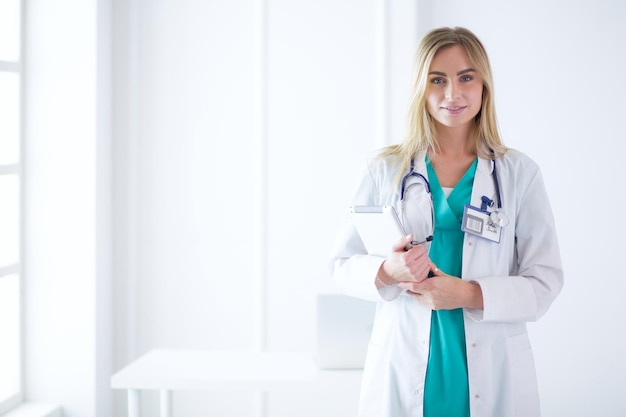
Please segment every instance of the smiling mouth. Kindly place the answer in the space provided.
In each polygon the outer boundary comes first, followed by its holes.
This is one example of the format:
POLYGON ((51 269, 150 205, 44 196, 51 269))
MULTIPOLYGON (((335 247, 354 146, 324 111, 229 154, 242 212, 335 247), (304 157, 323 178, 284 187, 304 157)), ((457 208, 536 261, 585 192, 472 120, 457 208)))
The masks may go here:
POLYGON ((458 114, 462 112, 468 106, 450 106, 448 107, 442 107, 443 110, 451 114, 458 114))

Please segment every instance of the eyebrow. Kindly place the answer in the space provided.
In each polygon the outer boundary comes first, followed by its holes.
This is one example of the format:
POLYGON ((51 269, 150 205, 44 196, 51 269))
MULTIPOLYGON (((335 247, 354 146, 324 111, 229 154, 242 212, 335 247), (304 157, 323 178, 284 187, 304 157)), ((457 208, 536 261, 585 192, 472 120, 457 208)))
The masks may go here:
MULTIPOLYGON (((471 72, 476 72, 475 69, 471 68, 467 68, 467 69, 462 70, 457 73, 457 76, 471 72)), ((431 75, 447 76, 447 74, 443 72, 437 71, 432 71, 428 74, 431 75)))

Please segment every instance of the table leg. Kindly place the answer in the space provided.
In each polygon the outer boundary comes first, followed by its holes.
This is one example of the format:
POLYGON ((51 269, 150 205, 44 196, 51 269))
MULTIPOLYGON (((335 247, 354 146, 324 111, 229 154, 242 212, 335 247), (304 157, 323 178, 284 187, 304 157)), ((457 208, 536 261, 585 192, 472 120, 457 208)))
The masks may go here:
POLYGON ((255 417, 268 417, 268 396, 267 392, 261 391, 255 391, 254 393, 255 413, 255 417))
POLYGON ((128 417, 140 417, 139 396, 139 390, 135 389, 128 389, 128 417))
POLYGON ((172 394, 171 390, 161 389, 160 392, 160 417, 172 417, 172 394))

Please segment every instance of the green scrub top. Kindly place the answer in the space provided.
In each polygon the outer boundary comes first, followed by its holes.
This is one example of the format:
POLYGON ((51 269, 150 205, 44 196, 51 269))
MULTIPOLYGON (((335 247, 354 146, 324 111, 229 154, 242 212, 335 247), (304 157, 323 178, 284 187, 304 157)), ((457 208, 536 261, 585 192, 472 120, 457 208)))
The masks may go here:
MULTIPOLYGON (((426 374, 424 398, 424 417, 470 417, 469 393, 463 310, 459 309, 432 311, 430 341, 430 350, 426 374)), ((431 189, 435 214, 435 231, 429 254, 431 259, 441 270, 450 275, 460 277, 462 270, 462 257, 464 233, 461 229, 464 206, 470 203, 474 177, 477 164, 476 159, 446 199, 444 193, 428 157, 426 157, 427 171, 431 189)))

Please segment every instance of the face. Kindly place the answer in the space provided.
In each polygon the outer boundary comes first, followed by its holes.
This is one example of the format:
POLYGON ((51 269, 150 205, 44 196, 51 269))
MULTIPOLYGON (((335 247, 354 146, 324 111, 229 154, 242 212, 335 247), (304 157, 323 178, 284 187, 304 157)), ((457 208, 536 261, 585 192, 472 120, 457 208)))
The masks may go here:
POLYGON ((428 85, 426 93, 427 109, 435 121, 437 126, 443 126, 452 128, 461 127, 469 127, 473 122, 475 117, 481 109, 483 86, 482 80, 478 73, 473 69, 465 49, 458 45, 440 49, 435 55, 432 61, 428 77, 428 85))

